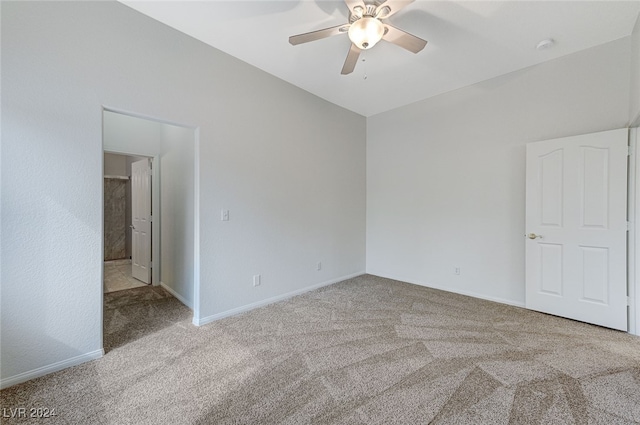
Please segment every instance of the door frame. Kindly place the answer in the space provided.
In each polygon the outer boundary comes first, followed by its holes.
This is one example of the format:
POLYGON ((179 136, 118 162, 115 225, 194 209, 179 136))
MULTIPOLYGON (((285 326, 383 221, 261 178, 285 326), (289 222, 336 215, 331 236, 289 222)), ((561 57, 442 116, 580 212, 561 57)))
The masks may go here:
POLYGON ((637 283, 640 276, 640 236, 640 215, 640 159, 638 153, 638 147, 640 140, 640 113, 638 115, 631 119, 628 128, 629 146, 628 175, 628 220, 629 224, 628 241, 628 311, 629 333, 640 336, 640 311, 638 311, 640 306, 640 284, 637 283))
POLYGON ((633 126, 629 128, 629 137, 628 184, 628 220, 629 224, 628 241, 628 266, 627 270, 628 276, 628 333, 636 335, 640 335, 640 316, 637 311, 640 304, 640 293, 637 281, 638 274, 637 270, 640 265, 640 251, 638 248, 638 242, 640 242, 640 227, 635 224, 640 222, 640 182, 638 182, 640 166, 640 159, 637 154, 638 137, 640 137, 640 131, 637 129, 640 124, 640 117, 633 126))

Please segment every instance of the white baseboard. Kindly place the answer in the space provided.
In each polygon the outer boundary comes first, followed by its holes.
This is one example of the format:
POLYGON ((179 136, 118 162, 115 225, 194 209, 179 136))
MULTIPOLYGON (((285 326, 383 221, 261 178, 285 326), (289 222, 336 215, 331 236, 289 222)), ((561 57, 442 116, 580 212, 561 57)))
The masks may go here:
POLYGON ((201 326, 221 319, 242 313, 280 301, 329 285, 365 274, 365 271, 355 273, 323 282, 290 292, 263 300, 219 313, 199 319, 199 321, 195 316, 192 323, 197 326, 201 326))
POLYGON ((95 351, 83 354, 45 366, 0 380, 0 389, 4 389, 14 385, 47 375, 48 374, 55 372, 90 361, 98 359, 104 356, 104 349, 96 350, 95 351))
POLYGON ((387 276, 383 274, 372 271, 367 273, 372 275, 404 282, 430 288, 472 297, 476 298, 500 303, 517 307, 525 308, 525 303, 518 301, 503 298, 490 296, 483 294, 470 291, 466 291, 453 288, 414 280, 391 276, 387 276))
POLYGON ((160 286, 166 290, 172 295, 176 298, 182 303, 190 309, 193 310, 193 306, 192 303, 187 300, 170 287, 164 283, 165 282, 160 281, 160 286))

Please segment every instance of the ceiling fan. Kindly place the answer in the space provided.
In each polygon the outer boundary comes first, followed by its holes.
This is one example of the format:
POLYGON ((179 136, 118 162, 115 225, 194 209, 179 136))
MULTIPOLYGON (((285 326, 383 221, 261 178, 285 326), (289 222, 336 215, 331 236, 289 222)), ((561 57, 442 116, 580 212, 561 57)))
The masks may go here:
POLYGON ((362 51, 372 48, 377 42, 383 39, 414 53, 421 51, 426 45, 427 41, 399 29, 383 21, 394 14, 415 0, 388 0, 381 2, 370 0, 344 0, 349 10, 349 22, 344 24, 307 33, 296 35, 289 37, 290 44, 296 45, 321 39, 336 35, 347 33, 352 43, 342 70, 341 74, 345 75, 353 72, 359 56, 362 51))

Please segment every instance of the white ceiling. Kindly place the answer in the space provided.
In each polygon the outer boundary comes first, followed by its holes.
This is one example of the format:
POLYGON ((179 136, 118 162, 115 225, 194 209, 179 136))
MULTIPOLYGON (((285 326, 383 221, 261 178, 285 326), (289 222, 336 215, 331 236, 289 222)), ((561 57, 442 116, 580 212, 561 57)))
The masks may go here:
POLYGON ((362 55, 353 74, 345 76, 339 74, 351 43, 346 34, 295 46, 288 44, 289 36, 347 23, 348 9, 343 1, 312 0, 208 1, 152 1, 120 0, 125 4, 159 21, 331 102, 365 116, 369 116, 530 66, 542 62, 630 35, 640 10, 640 1, 443 1, 417 0, 386 21, 429 42, 423 51, 415 55, 399 47, 383 41, 362 55), (552 49, 539 51, 534 47, 544 38, 553 38, 557 43, 552 49))

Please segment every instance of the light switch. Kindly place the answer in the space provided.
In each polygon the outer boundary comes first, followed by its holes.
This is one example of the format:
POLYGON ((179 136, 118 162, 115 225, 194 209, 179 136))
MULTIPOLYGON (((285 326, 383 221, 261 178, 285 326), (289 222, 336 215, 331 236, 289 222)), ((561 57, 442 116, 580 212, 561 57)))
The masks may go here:
POLYGON ((221 211, 221 221, 229 221, 229 210, 224 209, 222 210, 221 211))

